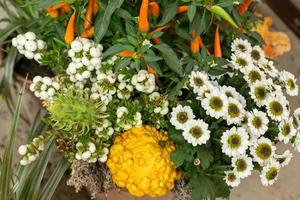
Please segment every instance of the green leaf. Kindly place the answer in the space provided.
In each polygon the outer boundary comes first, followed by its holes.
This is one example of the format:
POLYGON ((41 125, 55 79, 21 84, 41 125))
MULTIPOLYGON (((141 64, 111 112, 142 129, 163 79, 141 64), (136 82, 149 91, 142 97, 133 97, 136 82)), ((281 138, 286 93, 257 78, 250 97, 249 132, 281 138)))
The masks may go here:
POLYGON ((185 149, 180 147, 177 147, 175 151, 173 153, 172 151, 171 158, 171 159, 174 163, 176 167, 176 168, 180 167, 183 163, 185 159, 186 155, 185 149))
POLYGON ((124 1, 125 0, 109 0, 108 3, 107 8, 103 11, 105 12, 101 14, 96 18, 95 25, 95 33, 94 37, 95 43, 99 43, 105 35, 107 31, 110 24, 111 18, 111 17, 116 10, 116 9, 120 8, 124 1))
POLYGON ((184 85, 184 83, 182 82, 178 82, 176 86, 172 88, 168 94, 168 100, 173 100, 174 97, 175 99, 175 97, 183 87, 184 85))
POLYGON ((212 200, 216 199, 216 189, 213 182, 207 177, 203 175, 197 175, 197 174, 193 176, 190 181, 190 185, 192 188, 192 199, 195 200, 211 199, 212 200))
POLYGON ((132 59, 133 58, 123 58, 121 59, 116 63, 114 67, 115 67, 116 71, 117 71, 129 65, 132 59))
POLYGON ((148 63, 149 62, 153 62, 157 61, 162 60, 162 58, 155 55, 146 54, 144 57, 145 61, 148 63))
MULTIPOLYGON (((39 0, 36 2, 39 8, 50 7, 48 6, 54 5, 62 2, 60 1, 62 0, 39 0)), ((75 2, 75 0, 64 0, 65 3, 71 3, 75 2)))
POLYGON ((120 52, 124 50, 134 50, 134 48, 132 46, 128 45, 117 44, 113 46, 112 46, 107 50, 104 52, 102 56, 103 58, 104 59, 110 56, 115 55, 120 52))
POLYGON ((188 9, 187 14, 188 17, 190 22, 192 22, 196 13, 197 9, 198 8, 194 5, 190 5, 188 9))
POLYGON ((62 158, 56 167, 56 168, 47 182, 40 195, 39 199, 42 200, 51 200, 54 193, 61 179, 66 171, 69 167, 70 164, 69 163, 65 158, 62 158))
POLYGON ((177 10, 178 5, 177 0, 172 0, 168 5, 168 6, 163 13, 164 13, 162 18, 160 22, 156 25, 158 26, 162 26, 166 24, 170 21, 176 16, 177 10))
POLYGON ((10 130, 9 136, 6 143, 4 152, 3 157, 3 161, 1 166, 0 169, 1 174, 0 175, 0 199, 6 200, 12 199, 11 192, 11 179, 13 175, 12 161, 14 152, 15 142, 17 131, 17 130, 19 123, 21 108, 22 101, 25 88, 25 84, 24 83, 22 90, 19 94, 17 105, 13 118, 10 130))
POLYGON ((176 54, 171 47, 166 44, 163 43, 155 46, 153 46, 161 52, 163 58, 168 66, 175 72, 180 76, 182 77, 183 75, 183 69, 178 58, 176 54))
POLYGON ((214 159, 212 155, 207 148, 200 146, 197 150, 197 155, 201 162, 201 165, 202 169, 207 170, 205 169, 209 168, 210 164, 211 163, 215 160, 214 159))

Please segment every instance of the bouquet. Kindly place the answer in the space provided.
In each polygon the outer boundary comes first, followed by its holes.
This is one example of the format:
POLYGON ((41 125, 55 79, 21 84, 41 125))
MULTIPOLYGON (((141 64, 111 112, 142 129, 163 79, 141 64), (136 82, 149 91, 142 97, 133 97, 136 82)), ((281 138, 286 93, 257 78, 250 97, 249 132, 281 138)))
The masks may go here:
POLYGON ((11 41, 21 54, 51 68, 56 75, 52 77, 35 76, 29 88, 48 111, 45 121, 51 127, 47 133, 36 138, 31 143, 20 146, 19 152, 22 156, 21 165, 27 165, 36 160, 48 142, 55 138, 57 148, 71 164, 73 181, 81 165, 92 166, 102 179, 99 187, 107 188, 107 179, 112 180, 113 188, 123 188, 136 197, 147 196, 155 197, 164 195, 170 190, 176 193, 177 199, 214 199, 218 197, 227 198, 232 187, 236 187, 255 170, 260 172, 261 183, 265 186, 271 185, 277 180, 280 170, 293 158, 290 151, 280 152, 276 151, 276 143, 292 143, 296 149, 300 151, 300 109, 292 113, 285 95, 298 96, 298 87, 294 75, 286 71, 279 71, 272 60, 266 58, 262 49, 263 41, 257 33, 251 31, 257 19, 249 9, 251 1, 225 1, 221 0, 175 1, 162 0, 158 1, 126 1, 122 0, 106 1, 75 1, 48 5, 47 13, 54 23, 66 25, 66 29, 63 35, 50 39, 31 32, 20 34, 11 41))

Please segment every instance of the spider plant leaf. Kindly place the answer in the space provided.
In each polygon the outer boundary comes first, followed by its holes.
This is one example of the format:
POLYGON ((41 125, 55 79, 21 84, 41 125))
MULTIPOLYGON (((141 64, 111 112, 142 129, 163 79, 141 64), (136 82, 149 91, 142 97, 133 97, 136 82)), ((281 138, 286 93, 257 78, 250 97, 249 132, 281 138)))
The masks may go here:
POLYGON ((39 198, 41 200, 51 200, 52 197, 61 179, 66 171, 69 167, 69 161, 64 158, 62 158, 56 167, 56 168, 47 182, 44 187, 39 198))
POLYGON ((0 170, 1 171, 0 178, 0 199, 11 199, 11 178, 13 174, 12 161, 14 151, 16 136, 18 126, 20 117, 21 107, 23 96, 23 94, 25 90, 25 85, 24 83, 22 90, 19 94, 19 95, 15 112, 13 118, 8 139, 6 143, 4 152, 3 157, 3 161, 0 170))

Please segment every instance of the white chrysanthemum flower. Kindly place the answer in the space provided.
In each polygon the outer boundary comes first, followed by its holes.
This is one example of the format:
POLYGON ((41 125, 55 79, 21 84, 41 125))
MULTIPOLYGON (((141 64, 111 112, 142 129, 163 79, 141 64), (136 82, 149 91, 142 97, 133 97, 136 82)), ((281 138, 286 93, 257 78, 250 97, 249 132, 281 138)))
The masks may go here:
POLYGON ((250 55, 252 59, 255 63, 264 63, 266 59, 265 56, 264 51, 260 48, 262 47, 260 47, 256 45, 257 46, 254 46, 250 52, 250 55))
POLYGON ((249 42, 249 41, 238 38, 237 38, 232 42, 231 47, 232 52, 237 53, 243 52, 244 53, 251 52, 252 48, 250 43, 249 42))
POLYGON ((281 121, 278 128, 279 128, 279 130, 278 139, 286 144, 296 135, 297 131, 294 127, 292 118, 289 118, 289 119, 281 121))
POLYGON ((253 167, 252 159, 249 157, 245 155, 238 155, 240 156, 233 157, 232 160, 232 166, 234 169, 234 170, 238 176, 238 177, 242 178, 246 178, 246 177, 250 176, 254 166, 253 167))
POLYGON ((267 60, 263 60, 265 61, 261 63, 260 62, 259 67, 264 70, 265 73, 272 77, 273 77, 273 78, 278 76, 279 72, 274 65, 274 62, 272 61, 270 61, 266 59, 267 60))
POLYGON ((251 67, 253 64, 251 60, 251 58, 248 54, 244 53, 239 53, 237 54, 232 54, 231 57, 231 62, 235 70, 236 69, 237 69, 243 72, 247 67, 251 67))
POLYGON ((266 102, 266 105, 268 116, 272 119, 276 121, 280 121, 288 118, 289 114, 288 106, 288 102, 285 98, 284 96, 276 96, 278 97, 269 96, 269 97, 266 102))
POLYGON ((263 167, 263 169, 260 176, 262 184, 265 186, 268 186, 274 184, 274 183, 277 179, 279 174, 280 169, 280 165, 277 161, 273 160, 271 160, 269 164, 263 167))
POLYGON ((279 162, 281 167, 287 166, 290 162, 293 156, 291 152, 289 151, 291 150, 287 150, 282 154, 281 155, 275 154, 274 156, 275 160, 279 162))
POLYGON ((184 130, 188 121, 194 119, 195 117, 191 108, 192 107, 179 105, 173 109, 171 113, 171 117, 170 121, 173 126, 177 129, 180 130, 184 130))
POLYGON ((229 99, 228 97, 228 103, 226 116, 226 120, 228 125, 235 124, 240 124, 244 118, 245 114, 246 111, 244 109, 242 104, 236 99, 230 97, 229 99))
POLYGON ((261 107, 262 106, 265 104, 267 99, 269 95, 269 83, 266 81, 258 81, 251 85, 250 88, 250 92, 251 98, 255 101, 257 105, 261 107))
POLYGON ((212 117, 217 118, 224 117, 226 114, 228 105, 228 101, 226 95, 220 91, 216 88, 215 90, 208 94, 206 94, 206 96, 202 101, 202 106, 206 111, 206 113, 212 117))
POLYGON ((300 153, 300 134, 298 133, 295 138, 293 143, 293 147, 296 149, 294 150, 300 153))
POLYGON ((134 85, 136 89, 137 90, 141 92, 148 93, 152 93, 155 89, 156 84, 155 83, 155 77, 154 75, 150 73, 145 70, 141 70, 137 73, 139 74, 134 75, 131 80, 132 85, 134 85))
POLYGON ((249 130, 248 132, 249 134, 249 145, 250 147, 254 146, 257 142, 257 141, 259 138, 261 136, 253 133, 249 130))
POLYGON ((298 108, 294 111, 293 116, 293 122, 296 128, 298 129, 300 126, 300 108, 298 108))
POLYGON ((268 163, 273 157, 276 147, 272 144, 271 140, 267 138, 262 137, 257 140, 257 143, 254 144, 251 149, 251 154, 253 157, 254 161, 255 161, 261 165, 264 165, 268 163))
POLYGON ((189 82, 191 86, 192 88, 193 86, 193 89, 194 93, 198 93, 203 87, 205 85, 210 82, 209 81, 207 74, 199 71, 195 71, 191 72, 191 73, 189 77, 189 82))
POLYGON ((243 106, 244 107, 246 107, 246 99, 239 93, 238 93, 234 87, 223 85, 221 88, 221 89, 229 99, 230 97, 238 100, 243 106))
POLYGON ((247 83, 251 85, 252 84, 253 84, 257 81, 262 81, 266 79, 266 76, 263 71, 261 71, 258 67, 252 66, 245 68, 244 74, 244 78, 247 82, 247 83))
POLYGON ((194 146, 205 144, 209 139, 210 137, 210 132, 208 129, 208 124, 206 124, 203 120, 199 119, 197 120, 189 120, 186 125, 183 132, 183 136, 186 141, 187 139, 187 142, 192 144, 194 146))
POLYGON ((206 95, 211 93, 217 88, 210 83, 208 83, 206 84, 199 90, 193 91, 196 92, 197 92, 197 96, 196 98, 201 101, 206 97, 206 95))
POLYGON ((284 70, 281 72, 280 73, 280 78, 285 84, 286 92, 291 96, 297 96, 298 94, 298 85, 297 85, 295 76, 291 73, 284 70))
POLYGON ((249 129, 251 133, 258 136, 262 135, 268 130, 268 126, 269 120, 266 114, 266 113, 263 112, 256 109, 254 109, 254 110, 248 113, 248 122, 247 124, 249 129))
POLYGON ((231 157, 233 156, 241 155, 245 153, 247 148, 248 148, 249 142, 249 137, 245 129, 241 127, 237 128, 236 127, 232 127, 231 129, 223 133, 222 137, 221 138, 222 148, 222 152, 231 157))
POLYGON ((241 181, 237 174, 235 173, 237 172, 231 171, 225 171, 225 175, 224 180, 225 180, 227 185, 232 187, 236 187, 240 185, 239 184, 241 183, 241 181))

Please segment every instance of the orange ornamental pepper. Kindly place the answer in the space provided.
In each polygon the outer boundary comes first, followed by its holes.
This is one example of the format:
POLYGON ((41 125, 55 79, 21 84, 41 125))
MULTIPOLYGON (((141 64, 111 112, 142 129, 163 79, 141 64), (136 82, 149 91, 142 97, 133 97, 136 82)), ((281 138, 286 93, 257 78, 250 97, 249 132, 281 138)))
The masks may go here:
POLYGON ((244 0, 242 4, 239 5, 239 12, 241 16, 244 15, 244 14, 248 9, 252 2, 252 0, 244 0))
POLYGON ((81 35, 82 38, 87 38, 91 37, 94 33, 94 27, 91 27, 91 28, 84 31, 81 35))
POLYGON ((187 11, 188 10, 188 6, 179 6, 177 9, 177 14, 180 14, 187 11))
POLYGON ((220 41, 219 26, 217 26, 215 34, 214 45, 214 53, 215 57, 221 58, 222 57, 222 53, 220 41))
POLYGON ((156 19, 157 18, 159 17, 160 12, 160 8, 158 3, 156 2, 150 2, 149 5, 149 15, 156 19))
POLYGON ((195 34, 195 30, 193 30, 191 34, 192 35, 192 39, 190 45, 191 51, 194 55, 194 53, 198 53, 200 49, 200 43, 201 39, 198 39, 201 37, 196 37, 195 34))
POLYGON ((92 27, 93 10, 94 4, 94 0, 89 0, 88 7, 86 12, 84 24, 83 25, 85 29, 86 30, 92 27))
POLYGON ((147 70, 150 74, 151 73, 155 75, 156 73, 156 72, 153 67, 152 67, 148 65, 147 66, 147 70))
POLYGON ((58 3, 58 4, 50 6, 49 9, 52 10, 57 10, 65 6, 65 5, 69 5, 65 3, 58 3))
POLYGON ((121 57, 128 58, 129 57, 133 57, 135 53, 135 52, 127 50, 123 50, 125 51, 121 51, 118 55, 121 57))
POLYGON ((93 14, 94 16, 98 14, 97 13, 99 12, 99 5, 98 0, 94 0, 93 7, 93 14))
POLYGON ((149 25, 148 16, 149 0, 143 0, 140 8, 139 16, 139 20, 138 27, 140 32, 145 33, 149 31, 149 25))
MULTIPOLYGON (((164 30, 169 28, 171 26, 169 25, 164 25, 166 26, 162 26, 157 28, 148 34, 150 35, 150 36, 157 32, 160 32, 164 30)), ((161 40, 159 39, 161 38, 152 38, 152 40, 155 44, 159 44, 161 40)))
POLYGON ((69 44, 74 40, 75 27, 75 23, 76 13, 74 10, 74 12, 70 18, 66 29, 65 36, 64 38, 66 43, 69 44))
POLYGON ((159 38, 152 38, 152 40, 155 44, 159 44, 161 41, 161 39, 159 38))
POLYGON ((54 19, 58 17, 59 16, 59 12, 56 10, 52 10, 48 8, 48 14, 50 17, 54 19))

